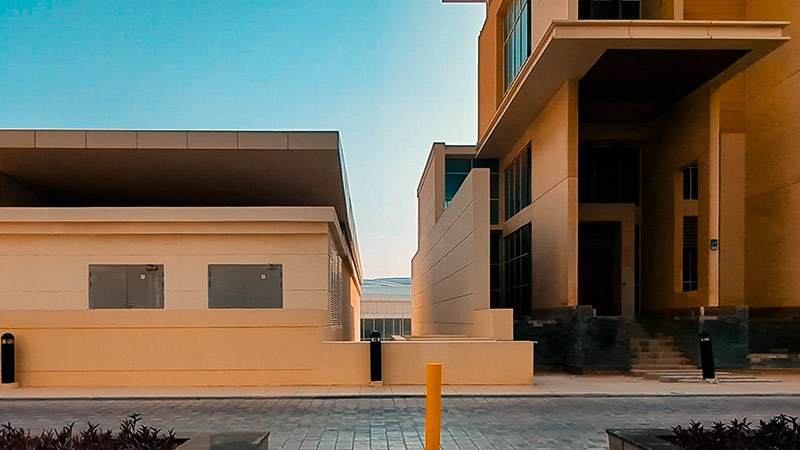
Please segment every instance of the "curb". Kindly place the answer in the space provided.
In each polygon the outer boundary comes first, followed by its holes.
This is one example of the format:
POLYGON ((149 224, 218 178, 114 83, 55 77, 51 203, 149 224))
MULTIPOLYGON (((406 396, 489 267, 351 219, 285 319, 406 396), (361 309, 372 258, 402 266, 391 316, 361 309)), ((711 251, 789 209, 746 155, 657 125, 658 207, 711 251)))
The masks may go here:
MULTIPOLYGON (((125 396, 93 397, 28 397, 0 398, 0 402, 9 402, 32 401, 39 402, 56 401, 90 401, 94 402, 111 401, 178 401, 195 400, 199 401, 218 400, 314 400, 337 399, 378 399, 401 398, 425 398, 425 394, 377 394, 355 395, 337 395, 255 396, 145 396, 137 397, 125 396)), ((686 393, 664 394, 602 394, 581 393, 577 394, 442 394, 443 398, 453 399, 464 398, 532 399, 585 398, 762 398, 783 397, 800 398, 800 393, 686 393)))

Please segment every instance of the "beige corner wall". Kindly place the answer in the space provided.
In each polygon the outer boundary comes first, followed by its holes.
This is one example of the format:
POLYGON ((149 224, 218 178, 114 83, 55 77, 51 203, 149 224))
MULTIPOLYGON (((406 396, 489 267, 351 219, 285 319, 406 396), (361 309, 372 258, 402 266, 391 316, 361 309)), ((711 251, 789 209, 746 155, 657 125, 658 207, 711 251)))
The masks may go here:
POLYGON ((787 30, 792 39, 754 65, 745 73, 746 91, 746 132, 745 155, 746 175, 745 198, 745 233, 746 245, 745 296, 750 307, 800 306, 800 235, 797 231, 800 214, 800 129, 797 122, 800 115, 800 43, 797 32, 800 21, 800 2, 783 0, 759 0, 746 2, 746 20, 780 20, 792 22, 787 30))
POLYGON ((716 264, 709 261, 719 253, 709 251, 708 240, 717 235, 711 231, 716 225, 712 219, 717 211, 709 200, 718 193, 718 173, 713 169, 719 154, 712 149, 719 148, 718 137, 718 105, 714 108, 715 91, 708 86, 704 86, 673 106, 656 121, 652 138, 643 150, 642 159, 642 282, 642 309, 646 310, 708 306, 716 306, 716 264), (698 254, 699 291, 682 292, 682 219, 684 215, 698 215, 698 254), (696 161, 699 166, 699 201, 688 202, 682 201, 682 169, 696 161))
POLYGON ((447 334, 470 335, 473 311, 489 308, 489 169, 473 169, 450 204, 428 234, 420 239, 417 252, 412 261, 412 332, 416 335, 447 334))
MULTIPOLYGON (((578 181, 577 174, 578 121, 577 81, 566 82, 525 131, 509 153, 505 155, 500 164, 501 174, 500 185, 504 185, 502 171, 527 145, 531 145, 532 203, 503 224, 504 237, 528 223, 532 223, 532 253, 533 309, 557 308, 577 305, 577 269, 578 181)), ((504 205, 504 192, 502 188, 500 205, 504 205)))

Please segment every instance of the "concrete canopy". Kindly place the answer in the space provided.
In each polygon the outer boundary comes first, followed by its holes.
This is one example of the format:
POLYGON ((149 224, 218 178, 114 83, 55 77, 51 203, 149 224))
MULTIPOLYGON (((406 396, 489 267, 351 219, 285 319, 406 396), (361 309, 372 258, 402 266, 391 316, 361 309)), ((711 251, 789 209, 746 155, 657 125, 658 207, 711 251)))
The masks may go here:
POLYGON ((182 131, 0 130, 0 172, 45 200, 52 207, 122 207, 331 206, 335 208, 357 265, 359 255, 339 132, 182 131))
MULTIPOLYGON (((607 52, 617 52, 615 60, 624 59, 625 65, 635 68, 637 60, 643 65, 649 62, 636 57, 651 51, 673 59, 675 55, 692 53, 693 58, 684 58, 686 65, 697 59, 697 52, 706 52, 710 59, 721 62, 712 65, 713 73, 699 72, 687 85, 690 92, 708 81, 722 83, 748 67, 788 40, 784 33, 787 22, 661 21, 581 20, 577 21, 553 21, 509 88, 478 144, 477 156, 482 157, 497 157, 504 154, 516 142, 531 119, 536 116, 564 83, 570 80, 581 80, 596 65, 607 52)), ((646 69, 631 74, 635 78, 638 72, 642 79, 640 84, 655 92, 663 89, 663 83, 654 82, 648 83, 646 69)), ((660 66, 686 73, 688 67, 683 65, 674 67, 667 61, 660 66)), ((603 80, 594 76, 593 85, 603 88, 603 80)), ((670 80, 670 74, 664 74, 663 80, 670 80)), ((663 103, 652 109, 663 109, 663 103)), ((609 71, 600 71, 600 77, 609 71)))

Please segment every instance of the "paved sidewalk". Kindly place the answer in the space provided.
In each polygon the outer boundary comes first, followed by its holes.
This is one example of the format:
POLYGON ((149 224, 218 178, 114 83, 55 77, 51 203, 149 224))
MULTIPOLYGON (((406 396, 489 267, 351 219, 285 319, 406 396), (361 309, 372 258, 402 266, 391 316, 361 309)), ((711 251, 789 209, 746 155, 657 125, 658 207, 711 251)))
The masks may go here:
MULTIPOLYGON (((284 398, 280 399, 178 399, 160 400, 140 399, 118 400, 23 400, 0 402, 0 423, 11 423, 38 433, 44 429, 59 428, 74 422, 79 429, 89 421, 114 430, 126 415, 137 412, 143 414, 143 423, 163 429, 174 428, 181 437, 197 432, 254 431, 270 431, 270 448, 291 450, 306 449, 423 449, 425 400, 421 398, 284 398)), ((605 428, 663 428, 696 420, 709 424, 717 420, 729 421, 735 418, 757 421, 781 414, 800 415, 800 397, 625 397, 593 398, 579 397, 545 398, 454 397, 444 399, 442 445, 443 449, 608 449, 605 428)))
MULTIPOLYGON (((641 396, 694 396, 698 395, 729 396, 757 395, 762 396, 800 396, 800 372, 770 372, 757 374, 760 379, 780 382, 715 384, 693 383, 666 383, 625 375, 575 375, 552 373, 535 375, 534 385, 516 386, 443 386, 443 395, 450 397, 497 396, 540 397, 576 397, 599 396, 610 397, 641 396)), ((0 399, 60 399, 185 398, 330 398, 367 397, 424 397, 424 386, 395 386, 373 387, 345 386, 279 386, 275 387, 230 388, 221 387, 173 388, 23 388, 0 391, 0 399)))

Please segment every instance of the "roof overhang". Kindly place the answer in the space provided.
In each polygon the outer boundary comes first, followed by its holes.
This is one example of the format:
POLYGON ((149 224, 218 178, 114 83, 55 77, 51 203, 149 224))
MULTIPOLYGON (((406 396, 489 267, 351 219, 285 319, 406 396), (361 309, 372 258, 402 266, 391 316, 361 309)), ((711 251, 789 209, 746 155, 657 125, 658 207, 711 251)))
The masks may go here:
MULTIPOLYGON (((509 151, 530 123, 565 82, 582 79, 608 51, 662 52, 666 51, 707 52, 709 56, 723 52, 736 58, 719 58, 728 63, 715 65, 715 72, 696 77, 697 87, 708 81, 705 77, 710 75, 714 83, 721 83, 733 77, 790 39, 783 34, 788 22, 672 21, 604 21, 582 20, 577 21, 553 21, 550 26, 510 87, 478 144, 478 157, 499 157, 509 151)), ((677 72, 688 68, 665 65, 677 72)), ((643 69, 640 76, 647 76, 643 69)))
POLYGON ((196 207, 333 206, 338 216, 360 280, 361 271, 354 219, 350 202, 346 171, 338 132, 182 131, 38 130, 0 130, 0 171, 56 207, 196 207))

